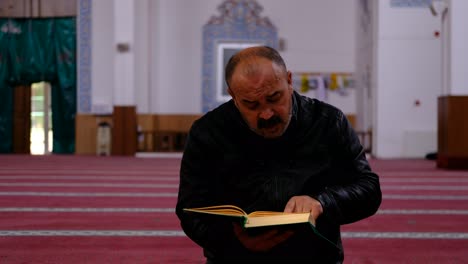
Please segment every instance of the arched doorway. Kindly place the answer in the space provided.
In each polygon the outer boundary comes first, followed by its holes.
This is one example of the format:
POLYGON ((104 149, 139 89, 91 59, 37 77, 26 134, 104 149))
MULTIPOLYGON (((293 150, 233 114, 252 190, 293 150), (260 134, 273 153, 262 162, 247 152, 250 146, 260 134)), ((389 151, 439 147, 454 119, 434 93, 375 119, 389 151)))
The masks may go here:
POLYGON ((40 19, 0 19, 0 131, 0 153, 30 153, 31 111, 31 94, 31 84, 44 81, 50 83, 50 101, 53 118, 51 122, 54 129, 52 153, 73 153, 75 146, 76 82, 76 18, 42 18, 40 19))

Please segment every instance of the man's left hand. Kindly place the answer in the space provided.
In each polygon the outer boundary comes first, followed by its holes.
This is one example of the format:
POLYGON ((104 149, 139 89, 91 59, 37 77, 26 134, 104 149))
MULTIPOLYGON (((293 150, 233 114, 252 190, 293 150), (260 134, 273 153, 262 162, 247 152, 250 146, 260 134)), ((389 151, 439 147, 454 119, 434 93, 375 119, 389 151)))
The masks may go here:
POLYGON ((293 196, 288 202, 285 207, 284 212, 287 213, 299 213, 310 212, 311 216, 311 218, 315 224, 316 219, 323 213, 323 209, 322 206, 319 201, 311 197, 306 195, 301 195, 303 196, 293 196))

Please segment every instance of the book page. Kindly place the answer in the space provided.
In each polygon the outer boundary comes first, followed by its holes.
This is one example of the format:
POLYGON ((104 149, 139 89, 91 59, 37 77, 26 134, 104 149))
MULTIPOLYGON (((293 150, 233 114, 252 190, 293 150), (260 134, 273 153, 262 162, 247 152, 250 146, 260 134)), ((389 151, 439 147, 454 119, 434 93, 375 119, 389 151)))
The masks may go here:
POLYGON ((203 213, 233 216, 247 216, 246 212, 244 211, 240 208, 236 206, 232 205, 219 205, 217 206, 213 206, 196 208, 183 209, 186 211, 196 212, 203 213))
POLYGON ((251 227, 267 226, 276 225, 292 224, 301 223, 309 223, 310 213, 291 213, 273 212, 273 214, 267 212, 263 214, 262 213, 258 214, 250 215, 249 216, 245 225, 246 228, 251 227))
POLYGON ((256 211, 251 213, 247 216, 252 217, 256 217, 269 216, 278 215, 282 215, 286 214, 284 212, 272 211, 256 211))

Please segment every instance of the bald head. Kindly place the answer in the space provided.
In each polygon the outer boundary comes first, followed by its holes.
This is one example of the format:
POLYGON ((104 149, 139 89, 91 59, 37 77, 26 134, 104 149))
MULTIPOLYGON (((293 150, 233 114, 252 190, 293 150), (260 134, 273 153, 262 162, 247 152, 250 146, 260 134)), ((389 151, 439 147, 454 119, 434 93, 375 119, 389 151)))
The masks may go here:
MULTIPOLYGON (((230 87, 232 76, 237 66, 242 62, 246 62, 250 60, 254 60, 257 58, 264 58, 274 63, 278 66, 287 74, 286 66, 284 61, 278 52, 274 49, 270 47, 266 46, 257 46, 253 47, 247 48, 237 53, 231 57, 226 66, 225 73, 225 79, 228 87, 230 87)), ((249 75, 249 72, 253 74, 258 70, 253 66, 251 67, 246 67, 246 74, 249 75)))

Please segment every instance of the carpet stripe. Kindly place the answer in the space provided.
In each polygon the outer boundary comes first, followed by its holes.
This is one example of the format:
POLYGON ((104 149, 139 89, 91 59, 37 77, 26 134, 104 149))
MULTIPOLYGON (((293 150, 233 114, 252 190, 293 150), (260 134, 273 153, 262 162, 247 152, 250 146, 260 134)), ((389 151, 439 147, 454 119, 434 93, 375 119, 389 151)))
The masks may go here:
POLYGON ((76 212, 85 213, 90 212, 88 213, 102 212, 109 213, 116 212, 121 213, 119 212, 146 213, 151 213, 155 212, 164 213, 175 213, 175 208, 58 208, 36 207, 3 207, 5 208, 0 208, 0 212, 76 212))
POLYGON ((177 237, 186 236, 183 231, 173 230, 112 230, 79 230, 81 231, 73 230, 18 230, 12 231, 4 230, 0 230, 0 237, 3 236, 91 236, 95 237, 106 236, 110 236, 129 237, 127 236, 138 237, 144 236, 157 237, 161 236, 168 237, 177 237))
MULTIPOLYGON (((45 180, 49 179, 70 180, 97 180, 95 179, 104 180, 126 180, 124 181, 139 180, 158 181, 162 180, 175 181, 179 181, 179 175, 168 176, 169 173, 162 176, 155 175, 141 176, 127 176, 135 174, 130 171, 125 174, 121 176, 117 175, 112 175, 112 172, 108 172, 106 175, 110 174, 113 176, 93 175, 82 176, 72 175, 11 175, 11 174, 3 176, 0 175, 0 180, 7 179, 13 180, 24 179, 36 179, 45 180)), ((381 176, 380 181, 382 183, 413 183, 418 182, 429 183, 468 183, 468 178, 411 178, 407 177, 401 178, 382 178, 381 176)))
MULTIPOLYGON (((99 193, 95 192, 91 193, 73 192, 0 192, 0 196, 54 196, 77 197, 177 197, 177 193, 124 193, 120 192, 110 193, 99 193)), ((383 195, 383 199, 400 200, 468 200, 468 195, 402 195, 383 195)))
MULTIPOLYGON (((0 212, 80 212, 84 213, 88 212, 92 213, 99 212, 136 212, 136 213, 140 212, 144 213, 148 212, 171 213, 175 213, 175 208, 72 208, 68 208, 34 207, 0 207, 0 212)), ((396 209, 395 210, 389 209, 382 209, 378 210, 377 214, 384 215, 468 215, 468 210, 434 210, 414 209, 410 210, 396 209)))
POLYGON ((74 167, 67 168, 54 170, 43 169, 39 168, 31 170, 21 170, 9 169, 0 171, 0 177, 7 176, 21 175, 32 176, 43 176, 52 175, 69 176, 67 175, 76 176, 84 175, 89 176, 106 176, 110 175, 123 176, 135 175, 142 176, 159 176, 163 175, 168 176, 172 175, 177 177, 180 173, 176 170, 171 169, 145 170, 138 171, 133 169, 127 169, 113 170, 109 167, 101 170, 78 170, 74 167))
POLYGON ((110 193, 112 192, 107 193, 103 193, 91 192, 87 193, 81 192, 0 192, 0 196, 45 196, 52 197, 50 196, 71 197, 177 197, 177 193, 168 193, 164 192, 158 193, 128 193, 118 192, 110 193))
POLYGON ((378 170, 378 174, 382 176, 383 177, 391 176, 395 177, 402 176, 407 176, 409 175, 413 177, 422 176, 426 177, 429 176, 429 177, 434 176, 453 177, 457 177, 464 176, 468 177, 468 172, 464 171, 450 171, 438 170, 432 171, 434 170, 428 171, 386 171, 378 170))
MULTIPOLYGON (((449 202, 446 200, 430 200, 408 200, 400 199, 402 200, 392 199, 383 199, 381 204, 380 209, 390 209, 395 210, 399 209, 408 210, 416 209, 437 210, 468 210, 468 203, 463 200, 453 200, 449 202)), ((43 207, 40 203, 39 205, 35 205, 35 207, 43 207)), ((114 207, 112 206, 104 206, 107 207, 114 207)), ((139 207, 146 207, 144 206, 136 206, 139 207)), ((152 206, 145 206, 150 208, 152 206)), ((162 205, 157 207, 163 207, 162 205)), ((28 205, 23 205, 24 206, 30 206, 28 205)), ((4 206, 9 206, 7 205, 1 205, 4 206)), ((130 207, 129 205, 125 207, 130 207)))
MULTIPOLYGON (((0 236, 6 237, 17 236, 87 236, 100 237, 104 236, 121 237, 161 237, 159 236, 168 237, 181 237, 186 236, 183 231, 175 230, 79 230, 81 231, 73 230, 16 230, 12 231, 6 230, 0 230, 0 236)), ((431 232, 342 232, 342 238, 362 238, 385 239, 468 239, 468 233, 453 233, 431 232)))
MULTIPOLYGON (((177 188, 180 186, 177 184, 158 184, 136 183, 55 183, 41 183, 23 182, 19 183, 17 182, 1 183, 0 181, 0 186, 7 187, 92 187, 115 188, 177 188)), ((468 186, 451 186, 429 185, 420 185, 400 186, 402 185, 394 186, 396 185, 386 186, 381 186, 382 190, 468 190, 468 186)))
POLYGON ((380 178, 380 182, 383 183, 403 183, 416 182, 420 182, 429 183, 427 182, 436 183, 445 183, 443 182, 450 183, 464 183, 468 182, 468 178, 416 178, 406 177, 404 178, 380 178))
POLYGON ((464 190, 462 191, 468 190, 468 186, 451 186, 431 185, 413 185, 407 186, 409 185, 403 186, 400 185, 396 186, 390 185, 388 185, 381 186, 382 191, 383 190, 436 190, 434 191, 441 190, 464 190))
MULTIPOLYGON (((94 207, 99 208, 112 208, 116 207, 129 208, 151 208, 155 207, 158 208, 175 207, 177 201, 177 197, 128 197, 124 199, 121 197, 68 197, 28 196, 2 196, 0 199, 0 207, 33 207, 44 208, 42 207, 51 208, 60 207, 65 208, 69 207, 80 208, 94 207)), ((451 208, 442 207, 445 209, 466 209, 457 207, 451 208)), ((433 208, 437 210, 441 208, 433 208)), ((390 209, 397 209, 395 208, 387 208, 390 209)))
MULTIPOLYGON (((15 176, 0 176, 0 180, 7 179, 13 180, 26 179, 31 179, 48 180, 50 179, 57 180, 109 180, 114 181, 112 180, 127 181, 142 180, 149 181, 159 181, 163 180, 172 181, 179 181, 179 177, 175 175, 171 177, 166 175, 167 176, 103 176, 99 175, 91 176, 79 176, 57 175, 40 176, 34 175, 19 175, 15 176)), ((132 174, 131 172, 126 174, 132 174)))
POLYGON ((377 214, 386 215, 468 215, 468 210, 426 210, 420 209, 422 210, 414 209, 409 210, 397 209, 394 210, 390 209, 380 209, 382 210, 378 210, 377 214))
POLYGON ((177 184, 147 184, 125 183, 0 183, 0 186, 9 187, 93 187, 116 188, 177 188, 180 186, 177 184))
POLYGON ((342 232, 342 238, 365 238, 386 239, 468 239, 468 233, 452 233, 430 232, 342 232))
POLYGON ((392 194, 394 195, 386 194, 388 195, 383 195, 383 199, 400 200, 468 200, 468 195, 408 195, 392 194))

